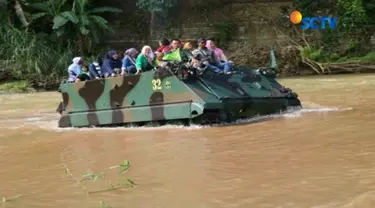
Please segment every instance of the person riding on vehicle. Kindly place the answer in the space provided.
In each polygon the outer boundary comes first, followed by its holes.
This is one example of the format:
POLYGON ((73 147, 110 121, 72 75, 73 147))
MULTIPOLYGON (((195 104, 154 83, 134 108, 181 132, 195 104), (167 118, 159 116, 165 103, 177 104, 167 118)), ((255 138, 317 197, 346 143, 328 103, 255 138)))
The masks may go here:
POLYGON ((103 62, 103 64, 101 68, 102 73, 104 76, 106 78, 111 76, 114 77, 115 75, 120 73, 121 65, 122 67, 122 62, 119 58, 118 52, 113 50, 108 52, 103 62))
POLYGON ((141 52, 138 56, 136 60, 136 68, 137 72, 134 74, 138 74, 143 71, 149 71, 153 69, 154 69, 155 64, 154 61, 154 54, 150 46, 147 45, 142 48, 141 52))
POLYGON ((170 43, 168 39, 164 38, 162 39, 164 40, 159 41, 159 48, 156 49, 155 52, 160 52, 165 53, 169 51, 170 49, 170 43))
POLYGON ((125 55, 122 61, 122 66, 121 71, 122 69, 121 75, 128 74, 132 74, 136 73, 135 59, 137 54, 138 54, 138 50, 135 49, 135 48, 131 48, 127 50, 126 50, 124 54, 125 55))
POLYGON ((222 62, 229 62, 227 57, 226 57, 224 53, 221 49, 217 47, 215 41, 212 39, 211 39, 207 40, 207 42, 206 47, 214 52, 218 60, 222 62))
POLYGON ((232 73, 230 71, 231 67, 231 63, 227 62, 221 63, 217 58, 213 51, 209 50, 206 46, 206 39, 202 38, 198 40, 198 43, 199 47, 192 52, 194 58, 204 65, 209 69, 217 73, 221 73, 223 72, 228 74, 232 73))
POLYGON ((86 81, 91 80, 90 78, 89 69, 88 71, 88 66, 84 65, 83 64, 81 72, 77 77, 75 81, 76 82, 86 81))
MULTIPOLYGON (((171 46, 171 50, 164 55, 163 60, 168 61, 188 62, 190 62, 193 58, 193 56, 190 50, 191 50, 191 47, 189 49, 189 44, 188 43, 184 44, 186 45, 186 48, 181 48, 181 41, 178 39, 173 39, 172 42, 171 46)), ((190 45, 191 46, 191 43, 190 45)))
POLYGON ((76 57, 71 61, 73 62, 68 68, 68 73, 69 79, 68 77, 68 82, 75 82, 76 79, 79 74, 81 74, 83 62, 83 59, 80 57, 76 57))
POLYGON ((91 80, 98 79, 102 78, 101 69, 102 64, 102 60, 100 56, 99 56, 96 61, 92 62, 89 66, 89 68, 88 66, 90 78, 91 80))

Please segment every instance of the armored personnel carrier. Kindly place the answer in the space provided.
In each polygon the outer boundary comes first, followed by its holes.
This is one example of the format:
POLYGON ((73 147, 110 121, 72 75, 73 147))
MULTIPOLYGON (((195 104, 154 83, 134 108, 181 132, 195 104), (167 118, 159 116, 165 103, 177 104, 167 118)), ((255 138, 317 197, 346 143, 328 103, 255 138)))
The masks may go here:
POLYGON ((58 127, 80 127, 121 125, 131 123, 158 122, 162 123, 167 121, 180 120, 201 124, 233 121, 237 119, 275 113, 285 110, 291 106, 302 107, 297 94, 279 84, 275 79, 276 62, 273 51, 271 49, 271 66, 258 68, 238 67, 233 69, 234 74, 217 74, 209 70, 193 68, 181 63, 169 62, 166 67, 146 72, 136 75, 121 76, 110 78, 73 83, 62 83, 59 88, 63 101, 59 104, 57 111, 61 116, 58 122, 58 127))

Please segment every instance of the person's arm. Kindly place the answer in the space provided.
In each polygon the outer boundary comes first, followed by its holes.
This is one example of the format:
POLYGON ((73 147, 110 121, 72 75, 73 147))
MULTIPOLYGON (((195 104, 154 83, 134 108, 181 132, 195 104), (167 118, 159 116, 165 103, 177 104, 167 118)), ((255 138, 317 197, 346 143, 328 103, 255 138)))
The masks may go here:
POLYGON ((68 68, 68 80, 71 81, 75 81, 77 75, 75 74, 77 73, 73 72, 75 71, 70 68, 68 68))
POLYGON ((212 60, 216 63, 220 63, 218 64, 222 63, 220 61, 214 52, 212 51, 211 57, 212 55, 212 60))
POLYGON ((193 50, 192 53, 193 58, 200 61, 201 59, 201 54, 199 50, 200 49, 195 49, 197 50, 193 50))
POLYGON ((166 53, 170 51, 170 47, 166 46, 162 48, 164 49, 161 50, 161 52, 166 53))
POLYGON ((136 65, 136 70, 137 70, 136 74, 140 73, 142 70, 144 58, 143 55, 140 54, 137 58, 136 60, 135 67, 136 65))
POLYGON ((220 60, 226 61, 224 62, 228 62, 228 60, 224 53, 221 49, 219 49, 220 51, 220 58, 219 56, 220 60))

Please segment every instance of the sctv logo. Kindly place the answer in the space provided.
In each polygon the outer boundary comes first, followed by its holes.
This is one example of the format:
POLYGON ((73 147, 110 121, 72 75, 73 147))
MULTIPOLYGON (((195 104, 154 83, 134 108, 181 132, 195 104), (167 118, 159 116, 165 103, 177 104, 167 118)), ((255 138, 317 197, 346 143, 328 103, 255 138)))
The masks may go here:
POLYGON ((306 30, 310 28, 314 30, 320 29, 324 30, 326 27, 326 22, 327 22, 330 29, 334 30, 336 26, 337 21, 337 17, 302 17, 302 15, 299 11, 295 10, 290 15, 290 20, 293 24, 297 24, 302 23, 301 25, 301 29, 304 30, 306 30))

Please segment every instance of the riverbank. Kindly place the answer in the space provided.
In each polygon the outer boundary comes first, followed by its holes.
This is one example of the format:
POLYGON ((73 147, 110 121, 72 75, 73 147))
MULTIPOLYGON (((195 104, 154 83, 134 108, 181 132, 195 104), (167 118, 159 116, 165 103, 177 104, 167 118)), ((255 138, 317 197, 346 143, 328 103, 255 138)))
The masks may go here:
POLYGON ((14 81, 4 82, 0 83, 0 94, 5 93, 28 93, 40 91, 42 90, 37 90, 30 86, 28 82, 24 80, 20 80, 22 81, 14 81))
MULTIPOLYGON (((17 81, 0 82, 0 95, 6 93, 12 93, 10 94, 17 93, 27 93, 44 92, 55 91, 58 89, 38 89, 34 88, 25 80, 21 80, 17 81)), ((300 74, 296 75, 291 75, 279 74, 278 79, 298 78, 303 77, 311 77, 311 78, 323 76, 331 76, 344 75, 344 74, 349 76, 351 75, 366 74, 375 74, 375 69, 371 71, 370 71, 366 68, 362 68, 364 69, 358 69, 353 72, 349 72, 345 71, 340 73, 322 74, 318 74, 314 73, 310 70, 306 69, 300 72, 300 74)))
MULTIPOLYGON (((78 56, 84 57, 85 63, 89 63, 99 55, 105 53, 106 48, 95 50, 95 53, 85 54, 80 53, 76 48, 69 44, 65 45, 46 38, 40 34, 26 30, 22 30, 13 26, 2 25, 0 28, 0 44, 3 48, 0 52, 0 91, 21 93, 28 92, 57 90, 61 80, 68 75, 66 70, 73 57, 78 56), (9 80, 24 80, 22 81, 10 82, 9 80)), ((270 65, 270 53, 271 45, 275 53, 279 73, 277 77, 289 77, 313 75, 375 72, 375 51, 367 50, 357 51, 352 48, 338 52, 334 52, 334 47, 324 47, 314 42, 309 43, 302 38, 302 43, 291 40, 277 44, 261 44, 252 46, 248 44, 230 44, 228 48, 223 48, 229 59, 233 61, 237 65, 243 65, 253 67, 260 67, 270 65)), ((140 49, 141 45, 136 47, 140 49)))

